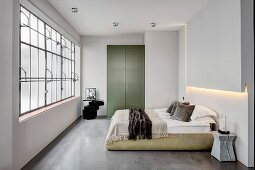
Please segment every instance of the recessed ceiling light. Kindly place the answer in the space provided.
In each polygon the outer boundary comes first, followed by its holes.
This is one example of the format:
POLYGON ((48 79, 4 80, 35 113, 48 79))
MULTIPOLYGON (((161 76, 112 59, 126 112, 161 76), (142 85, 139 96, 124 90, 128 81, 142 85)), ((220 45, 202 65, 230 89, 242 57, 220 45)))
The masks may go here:
POLYGON ((152 23, 154 22, 150 23, 151 27, 156 27, 156 23, 152 23))
POLYGON ((78 8, 72 8, 72 13, 77 13, 78 12, 78 8))
POLYGON ((113 26, 116 27, 120 24, 117 22, 113 22, 113 26))

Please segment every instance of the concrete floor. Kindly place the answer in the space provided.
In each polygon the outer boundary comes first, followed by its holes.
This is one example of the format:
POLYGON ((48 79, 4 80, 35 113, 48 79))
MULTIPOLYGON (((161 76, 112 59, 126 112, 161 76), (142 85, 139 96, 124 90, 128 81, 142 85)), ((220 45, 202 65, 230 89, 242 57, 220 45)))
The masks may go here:
POLYGON ((211 157, 210 152, 197 152, 175 151, 106 151, 104 143, 106 134, 111 120, 103 119, 96 119, 94 120, 81 120, 77 121, 63 133, 27 164, 23 169, 28 170, 32 169, 39 170, 165 170, 163 169, 179 170, 248 170, 245 166, 238 162, 219 163, 215 158, 211 157))

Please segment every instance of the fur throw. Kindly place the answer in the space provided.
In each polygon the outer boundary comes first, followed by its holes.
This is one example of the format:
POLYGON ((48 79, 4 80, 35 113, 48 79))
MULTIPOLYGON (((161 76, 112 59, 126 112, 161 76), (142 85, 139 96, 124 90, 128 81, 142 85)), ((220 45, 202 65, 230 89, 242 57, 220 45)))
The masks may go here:
POLYGON ((130 140, 145 139, 152 139, 152 123, 148 116, 144 111, 145 110, 137 109, 132 109, 132 107, 129 111, 129 125, 128 129, 129 133, 128 139, 130 140))

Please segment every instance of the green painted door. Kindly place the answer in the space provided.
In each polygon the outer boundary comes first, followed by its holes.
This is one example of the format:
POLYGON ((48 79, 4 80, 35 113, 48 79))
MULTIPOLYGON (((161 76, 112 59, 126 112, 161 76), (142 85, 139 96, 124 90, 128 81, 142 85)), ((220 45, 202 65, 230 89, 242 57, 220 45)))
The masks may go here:
POLYGON ((145 62, 144 45, 129 45, 125 46, 119 45, 108 45, 107 48, 107 117, 112 117, 116 110, 122 109, 137 108, 144 108, 145 102, 145 75, 145 62))
POLYGON ((107 48, 107 117, 112 117, 112 116, 116 110, 125 108, 125 46, 116 46, 108 45, 107 48))
POLYGON ((126 46, 126 97, 126 107, 127 109, 132 108, 140 108, 144 109, 145 97, 145 77, 145 60, 144 47, 143 45, 139 45, 135 46, 131 45, 133 46, 126 46))

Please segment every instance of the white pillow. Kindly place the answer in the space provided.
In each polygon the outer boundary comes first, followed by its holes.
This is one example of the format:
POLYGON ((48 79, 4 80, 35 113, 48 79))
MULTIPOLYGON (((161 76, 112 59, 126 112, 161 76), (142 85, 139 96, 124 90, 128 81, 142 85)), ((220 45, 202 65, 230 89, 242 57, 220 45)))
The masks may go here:
POLYGON ((191 119, 191 120, 195 120, 197 118, 208 116, 212 116, 216 118, 217 118, 217 113, 210 109, 204 106, 200 105, 195 105, 195 107, 192 114, 191 119))

